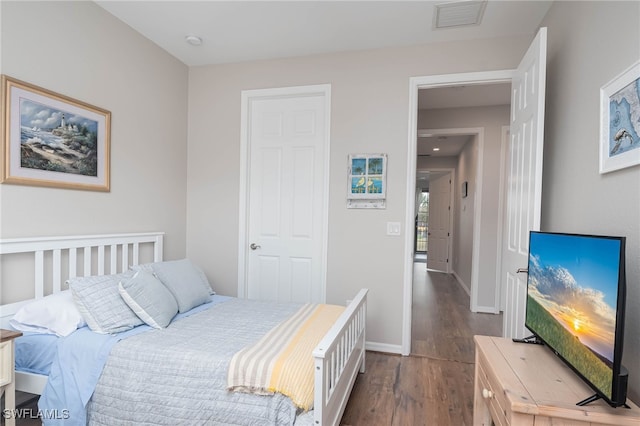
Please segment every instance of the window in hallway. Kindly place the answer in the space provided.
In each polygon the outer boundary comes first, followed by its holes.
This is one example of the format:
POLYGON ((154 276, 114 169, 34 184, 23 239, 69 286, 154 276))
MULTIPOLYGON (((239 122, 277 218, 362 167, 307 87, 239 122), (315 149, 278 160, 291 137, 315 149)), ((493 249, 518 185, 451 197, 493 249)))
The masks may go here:
POLYGON ((428 233, 429 200, 429 193, 425 191, 421 193, 418 202, 418 213, 416 218, 415 243, 415 249, 416 253, 427 253, 428 233))

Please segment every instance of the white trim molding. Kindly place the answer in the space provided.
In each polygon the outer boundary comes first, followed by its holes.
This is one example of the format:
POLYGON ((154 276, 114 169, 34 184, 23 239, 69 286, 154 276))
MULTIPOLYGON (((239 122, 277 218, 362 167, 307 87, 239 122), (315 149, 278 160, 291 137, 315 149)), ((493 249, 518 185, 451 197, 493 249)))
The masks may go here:
POLYGON ((385 353, 398 354, 402 354, 402 345, 395 345, 383 343, 373 342, 367 341, 365 345, 367 351, 372 351, 385 353))
POLYGON ((325 156, 323 168, 324 176, 324 193, 321 216, 323 224, 321 265, 321 286, 322 300, 324 301, 326 296, 327 255, 328 237, 330 158, 331 84, 314 85, 248 90, 241 91, 240 160, 239 201, 238 272, 238 298, 245 298, 247 294, 247 265, 249 205, 248 201, 249 167, 249 132, 248 127, 250 123, 249 111, 251 102, 258 99, 263 99, 320 95, 325 98, 325 156))
MULTIPOLYGON (((445 87, 464 85, 496 83, 510 83, 516 70, 497 70, 480 72, 447 74, 416 77, 411 77, 409 81, 409 108, 407 154, 406 202, 405 229, 411 229, 414 220, 417 144, 418 89, 445 87)), ((411 351, 411 316, 413 269, 413 233, 405 233, 403 292, 402 339, 401 351, 402 355, 409 355, 411 351)), ((476 249, 474 235, 474 259, 476 249)))

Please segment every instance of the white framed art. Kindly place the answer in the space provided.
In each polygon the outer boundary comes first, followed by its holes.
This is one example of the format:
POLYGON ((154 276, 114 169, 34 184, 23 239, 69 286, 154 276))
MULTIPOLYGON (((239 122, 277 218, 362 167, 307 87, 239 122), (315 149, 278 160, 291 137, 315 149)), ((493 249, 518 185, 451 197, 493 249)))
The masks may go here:
POLYGON ((348 172, 348 183, 347 206, 350 208, 385 208, 386 190, 387 158, 387 154, 351 154, 348 158, 349 163, 348 172))
POLYGON ((600 133, 600 166, 599 170, 601 174, 606 173, 640 164, 640 60, 600 89, 600 112, 601 116, 600 133))

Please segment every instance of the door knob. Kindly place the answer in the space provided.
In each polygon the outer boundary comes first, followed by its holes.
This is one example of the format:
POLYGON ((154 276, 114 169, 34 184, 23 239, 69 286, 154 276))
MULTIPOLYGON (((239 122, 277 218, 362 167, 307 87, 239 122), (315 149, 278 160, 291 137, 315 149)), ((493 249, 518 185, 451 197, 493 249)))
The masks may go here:
POLYGON ((254 243, 251 243, 250 246, 251 249, 254 250, 261 248, 261 246, 254 243))

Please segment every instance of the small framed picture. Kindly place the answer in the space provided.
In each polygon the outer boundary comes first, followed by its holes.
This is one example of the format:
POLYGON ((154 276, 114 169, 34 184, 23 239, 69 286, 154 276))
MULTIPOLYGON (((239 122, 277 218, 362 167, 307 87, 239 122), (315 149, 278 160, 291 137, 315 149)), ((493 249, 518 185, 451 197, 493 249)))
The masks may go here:
POLYGON ((640 164, 640 60, 600 89, 601 106, 600 110, 601 116, 600 133, 600 170, 601 174, 640 164))
POLYGON ((349 156, 348 187, 348 199, 385 199, 386 195, 386 180, 387 158, 386 154, 355 154, 349 156))
POLYGON ((3 112, 0 123, 3 160, 0 165, 0 182, 5 183, 100 191, 110 191, 110 112, 83 102, 7 76, 2 74, 1 83, 3 112))

